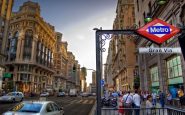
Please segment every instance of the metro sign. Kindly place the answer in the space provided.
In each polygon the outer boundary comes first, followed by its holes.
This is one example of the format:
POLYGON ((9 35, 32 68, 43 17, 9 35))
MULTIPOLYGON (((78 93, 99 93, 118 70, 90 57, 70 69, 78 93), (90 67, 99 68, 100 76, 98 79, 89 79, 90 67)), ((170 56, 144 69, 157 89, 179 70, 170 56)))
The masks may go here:
POLYGON ((137 30, 137 34, 138 33, 143 36, 154 42, 158 44, 161 44, 175 35, 180 32, 180 29, 177 28, 159 19, 157 19, 153 20, 153 21, 149 23, 137 30))

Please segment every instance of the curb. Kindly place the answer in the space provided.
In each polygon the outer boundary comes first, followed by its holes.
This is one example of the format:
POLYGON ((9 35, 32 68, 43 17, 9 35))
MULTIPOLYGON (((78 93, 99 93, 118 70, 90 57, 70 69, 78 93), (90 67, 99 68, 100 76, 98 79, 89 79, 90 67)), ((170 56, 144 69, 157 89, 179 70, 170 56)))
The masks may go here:
POLYGON ((96 101, 92 108, 89 114, 87 115, 95 115, 96 105, 96 101))

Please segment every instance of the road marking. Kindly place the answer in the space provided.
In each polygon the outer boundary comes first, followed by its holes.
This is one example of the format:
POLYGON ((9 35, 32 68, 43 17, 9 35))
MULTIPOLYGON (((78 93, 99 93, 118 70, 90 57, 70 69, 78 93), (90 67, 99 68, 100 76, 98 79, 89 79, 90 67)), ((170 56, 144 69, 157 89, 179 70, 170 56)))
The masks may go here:
POLYGON ((94 102, 94 100, 90 100, 88 104, 93 104, 94 102))
POLYGON ((89 100, 85 100, 82 104, 86 104, 89 100))
POLYGON ((78 100, 80 101, 76 102, 77 103, 82 103, 83 100, 78 100))

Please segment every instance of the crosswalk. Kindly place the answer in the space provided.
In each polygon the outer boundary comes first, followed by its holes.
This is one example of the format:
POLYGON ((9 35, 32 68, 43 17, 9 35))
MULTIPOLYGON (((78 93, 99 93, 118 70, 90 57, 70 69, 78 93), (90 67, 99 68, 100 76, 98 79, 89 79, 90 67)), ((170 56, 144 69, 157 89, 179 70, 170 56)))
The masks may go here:
POLYGON ((71 97, 68 97, 64 98, 60 98, 55 102, 60 103, 61 103, 69 105, 76 104, 94 104, 95 100, 93 99, 92 99, 84 98, 86 99, 82 98, 77 98, 71 97))

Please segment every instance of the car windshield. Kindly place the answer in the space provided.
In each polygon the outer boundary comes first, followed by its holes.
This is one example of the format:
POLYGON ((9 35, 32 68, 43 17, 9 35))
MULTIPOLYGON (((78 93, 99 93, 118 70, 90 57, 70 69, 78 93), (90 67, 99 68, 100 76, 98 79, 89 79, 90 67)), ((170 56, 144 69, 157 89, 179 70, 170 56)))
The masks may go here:
POLYGON ((15 92, 11 92, 6 95, 8 96, 15 96, 17 94, 15 92))
POLYGON ((11 111, 22 112, 28 112, 35 113, 39 113, 42 107, 42 104, 34 103, 21 103, 17 105, 11 109, 11 111))

